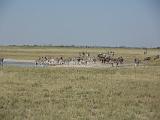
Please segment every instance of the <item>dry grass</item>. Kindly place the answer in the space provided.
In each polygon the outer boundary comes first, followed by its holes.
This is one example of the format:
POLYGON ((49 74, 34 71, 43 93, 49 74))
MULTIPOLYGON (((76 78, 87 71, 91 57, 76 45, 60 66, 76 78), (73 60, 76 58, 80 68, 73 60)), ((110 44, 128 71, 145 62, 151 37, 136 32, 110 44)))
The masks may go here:
POLYGON ((58 57, 60 56, 67 57, 71 56, 69 57, 77 56, 79 52, 83 52, 86 51, 91 53, 91 55, 96 55, 101 52, 114 51, 115 51, 116 55, 118 56, 122 56, 124 57, 126 61, 133 62, 133 60, 135 57, 139 57, 141 59, 145 58, 143 57, 158 55, 156 54, 160 54, 160 49, 148 49, 148 54, 146 55, 143 54, 144 50, 142 49, 123 48, 78 48, 68 47, 70 48, 62 47, 38 47, 40 46, 34 47, 29 47, 7 46, 0 46, 0 56, 2 56, 6 58, 23 59, 36 59, 40 56, 53 56, 58 57))
POLYGON ((146 66, 147 67, 127 68, 117 68, 119 69, 111 68, 104 69, 82 68, 33 68, 11 67, 4 67, 0 72, 0 119, 11 120, 23 120, 25 119, 32 120, 97 120, 160 120, 160 67, 156 67, 146 66))

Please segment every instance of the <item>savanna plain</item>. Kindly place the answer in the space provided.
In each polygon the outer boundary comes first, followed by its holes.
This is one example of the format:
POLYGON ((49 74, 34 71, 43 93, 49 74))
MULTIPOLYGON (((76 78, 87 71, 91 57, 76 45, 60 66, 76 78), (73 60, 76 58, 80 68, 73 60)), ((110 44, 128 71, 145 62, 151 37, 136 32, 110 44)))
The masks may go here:
MULTIPOLYGON (((152 60, 145 65, 124 67, 91 68, 63 67, 58 68, 56 67, 29 67, 7 66, 0 67, 0 119, 3 120, 77 120, 160 120, 160 60, 152 60)), ((74 56, 83 50, 95 55, 100 52, 105 52, 109 50, 115 51, 116 55, 122 55, 127 63, 132 62, 135 57, 142 59, 147 56, 152 56, 160 53, 160 49, 148 49, 147 55, 143 54, 144 49, 122 48, 81 48, 49 47, 34 47, 0 46, 0 55, 5 58, 22 59, 35 59, 39 56, 47 55, 48 56, 64 56, 62 57, 74 56)))

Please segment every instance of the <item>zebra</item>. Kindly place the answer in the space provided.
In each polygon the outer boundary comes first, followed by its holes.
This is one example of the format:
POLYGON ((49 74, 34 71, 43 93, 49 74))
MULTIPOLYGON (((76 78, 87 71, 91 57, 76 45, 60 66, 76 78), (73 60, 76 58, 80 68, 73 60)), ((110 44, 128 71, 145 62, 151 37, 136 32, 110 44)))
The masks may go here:
POLYGON ((136 58, 134 59, 135 67, 138 66, 139 66, 139 65, 141 61, 142 60, 140 60, 136 58))
POLYGON ((4 58, 0 58, 0 65, 4 66, 3 65, 4 61, 4 58))
POLYGON ((83 59, 82 57, 77 57, 76 60, 78 64, 82 64, 80 63, 84 60, 83 59))
POLYGON ((44 56, 40 57, 36 60, 35 59, 35 63, 36 67, 38 65, 48 65, 49 63, 49 58, 45 57, 47 56, 42 57, 44 56))

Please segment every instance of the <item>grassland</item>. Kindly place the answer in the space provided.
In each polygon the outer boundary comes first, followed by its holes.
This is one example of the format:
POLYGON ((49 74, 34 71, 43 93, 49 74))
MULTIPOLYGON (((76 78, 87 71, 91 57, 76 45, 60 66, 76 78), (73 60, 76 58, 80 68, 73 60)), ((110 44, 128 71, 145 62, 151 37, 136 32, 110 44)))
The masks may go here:
POLYGON ((129 61, 133 61, 134 58, 137 57, 141 59, 145 58, 144 57, 157 55, 160 54, 160 49, 148 49, 148 54, 146 55, 142 54, 144 53, 144 49, 138 48, 137 49, 131 48, 85 48, 67 47, 50 47, 30 46, 0 46, 0 56, 7 58, 22 59, 29 59, 34 60, 38 58, 40 56, 47 56, 60 57, 58 56, 67 57, 72 57, 77 56, 79 52, 83 52, 86 51, 91 53, 91 55, 96 56, 97 56, 98 53, 103 53, 110 51, 114 51, 117 56, 122 56, 124 57, 126 61, 131 62, 129 61))
POLYGON ((146 67, 128 68, 117 68, 119 69, 111 68, 104 69, 100 68, 96 69, 92 68, 34 68, 12 67, 4 67, 0 72, 0 119, 3 120, 68 120, 160 120, 160 67, 144 66, 146 67))
MULTIPOLYGON (((43 68, 35 67, 20 67, 8 66, 0 67, 0 120, 76 120, 160 120, 160 60, 155 61, 151 60, 147 65, 134 68, 135 67, 105 68, 67 68, 47 67, 43 68)), ((19 46, 0 46, 0 57, 18 59, 23 59, 32 60, 36 59, 40 56, 52 56, 57 57, 61 56, 66 57, 72 57, 77 56, 79 52, 87 51, 91 53, 91 55, 96 55, 101 52, 115 51, 116 56, 123 56, 126 62, 132 62, 135 57, 142 59, 145 57, 160 54, 160 49, 148 49, 148 55, 143 55, 144 49, 112 48, 87 48, 61 47, 19 46)))

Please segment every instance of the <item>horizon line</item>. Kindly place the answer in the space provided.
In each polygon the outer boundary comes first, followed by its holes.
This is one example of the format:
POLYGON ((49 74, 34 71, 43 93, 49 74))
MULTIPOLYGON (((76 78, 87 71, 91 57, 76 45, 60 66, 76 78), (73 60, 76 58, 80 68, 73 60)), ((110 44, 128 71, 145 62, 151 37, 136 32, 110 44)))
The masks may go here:
POLYGON ((13 46, 17 47, 15 46, 20 47, 26 47, 24 46, 31 47, 73 47, 77 48, 75 47, 82 48, 153 48, 160 49, 160 46, 152 47, 147 47, 143 46, 139 47, 133 46, 108 46, 94 45, 74 45, 76 44, 70 45, 64 45, 58 44, 60 45, 46 44, 11 44, 1 45, 0 43, 0 47, 5 47, 9 46, 7 47, 11 46, 15 47, 13 46))

